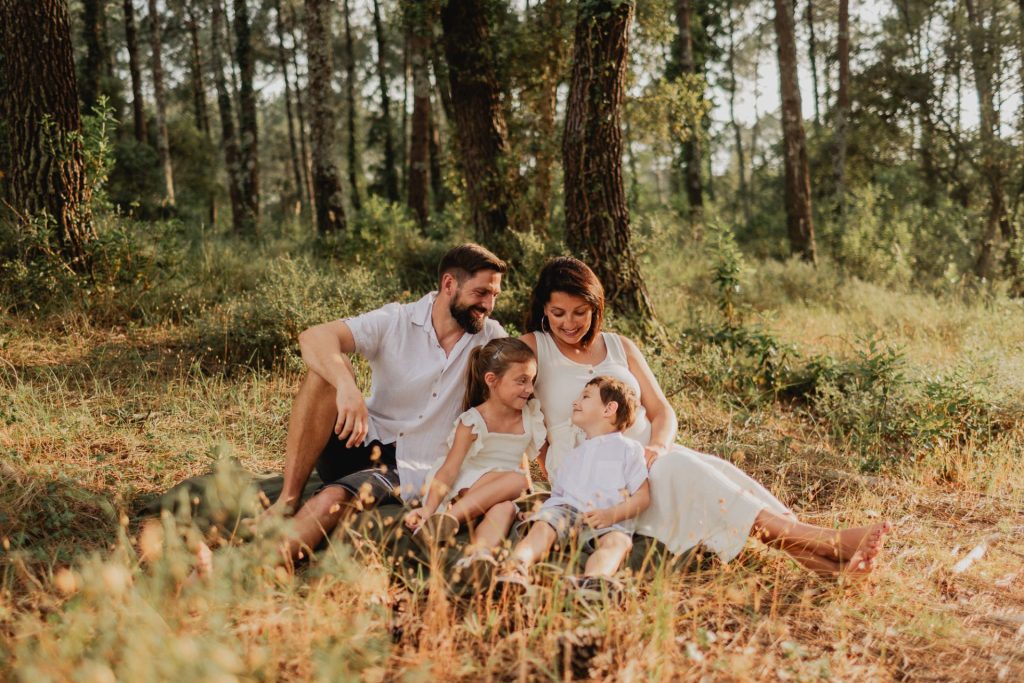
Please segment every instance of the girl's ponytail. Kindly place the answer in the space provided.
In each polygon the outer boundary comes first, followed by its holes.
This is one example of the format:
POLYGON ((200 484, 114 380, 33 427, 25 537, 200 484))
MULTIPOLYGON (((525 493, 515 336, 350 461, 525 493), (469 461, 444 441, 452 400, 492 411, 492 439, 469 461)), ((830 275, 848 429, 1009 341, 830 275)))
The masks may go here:
POLYGON ((462 410, 465 411, 484 402, 488 396, 488 388, 484 380, 484 375, 486 374, 485 363, 482 358, 485 347, 479 346, 471 350, 467 367, 465 395, 462 410))

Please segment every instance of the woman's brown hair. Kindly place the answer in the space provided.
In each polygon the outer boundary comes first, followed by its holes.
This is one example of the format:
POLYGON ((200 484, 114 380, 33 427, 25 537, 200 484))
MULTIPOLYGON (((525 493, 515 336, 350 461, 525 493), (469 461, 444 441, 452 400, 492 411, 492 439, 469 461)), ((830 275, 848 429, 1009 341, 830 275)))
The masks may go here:
POLYGON ((476 347, 471 351, 466 376, 466 388, 463 406, 463 411, 483 403, 489 398, 489 389, 484 378, 487 373, 491 372, 500 377, 514 363, 522 363, 536 359, 534 352, 528 345, 519 339, 505 337, 492 340, 485 345, 476 347))
POLYGON ((531 296, 530 306, 525 328, 528 332, 547 331, 543 324, 545 317, 544 308, 550 299, 553 292, 561 292, 584 299, 592 308, 592 322, 590 328, 579 342, 584 349, 588 348, 601 330, 605 303, 604 289, 600 281, 592 270, 580 260, 570 257, 558 257, 548 260, 541 270, 531 296))

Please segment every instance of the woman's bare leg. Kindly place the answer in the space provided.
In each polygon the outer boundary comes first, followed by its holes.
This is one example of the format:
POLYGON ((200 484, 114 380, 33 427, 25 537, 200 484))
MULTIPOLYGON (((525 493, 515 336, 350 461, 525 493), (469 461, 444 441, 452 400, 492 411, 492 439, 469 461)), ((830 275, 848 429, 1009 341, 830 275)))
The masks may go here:
POLYGON ((527 487, 526 476, 515 472, 489 472, 481 477, 462 495, 455 502, 447 511, 457 519, 461 524, 481 516, 496 504, 507 501, 511 501, 518 497, 527 487))
POLYGON ((795 547, 786 550, 787 554, 805 568, 817 574, 824 576, 857 575, 867 575, 874 569, 874 559, 865 559, 861 553, 855 553, 851 561, 843 562, 829 559, 805 549, 795 547))
POLYGON ((871 560, 880 552, 885 534, 889 529, 888 522, 883 522, 875 525, 838 530, 824 528, 800 522, 791 517, 779 515, 766 509, 761 511, 756 519, 751 533, 766 543, 787 550, 803 549, 827 559, 842 562, 852 560, 859 552, 862 560, 871 560))
POLYGON ((612 531, 603 535, 597 540, 595 552, 588 559, 583 573, 587 576, 598 576, 611 577, 617 572, 623 560, 632 547, 632 541, 630 536, 622 532, 612 531))

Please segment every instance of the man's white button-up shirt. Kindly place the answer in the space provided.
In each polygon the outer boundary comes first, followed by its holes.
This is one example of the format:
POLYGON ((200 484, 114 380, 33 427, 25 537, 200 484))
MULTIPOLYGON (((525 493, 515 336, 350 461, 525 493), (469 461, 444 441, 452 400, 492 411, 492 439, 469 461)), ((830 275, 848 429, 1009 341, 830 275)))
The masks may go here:
POLYGON ((371 390, 366 402, 369 413, 369 425, 366 442, 394 443, 403 497, 418 496, 430 469, 437 459, 446 455, 445 441, 461 409, 464 395, 466 368, 471 350, 495 338, 508 336, 500 324, 488 317, 481 332, 474 334, 465 333, 446 357, 439 343, 431 319, 431 309, 438 292, 432 292, 415 302, 407 304, 392 303, 370 312, 345 320, 354 337, 356 351, 368 360, 372 371, 371 390))

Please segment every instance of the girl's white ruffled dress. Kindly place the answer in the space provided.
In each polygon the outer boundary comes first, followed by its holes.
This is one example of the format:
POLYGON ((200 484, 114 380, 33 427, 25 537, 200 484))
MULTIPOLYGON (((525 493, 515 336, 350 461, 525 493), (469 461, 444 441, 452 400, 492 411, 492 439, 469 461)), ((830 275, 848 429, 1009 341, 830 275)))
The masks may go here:
MULTIPOLYGON (((463 412, 458 418, 447 440, 448 449, 453 445, 456 430, 459 424, 469 426, 476 437, 469 450, 451 490, 441 502, 446 503, 461 491, 469 488, 486 473, 495 471, 524 473, 522 460, 524 452, 531 461, 536 459, 546 438, 546 430, 538 399, 528 401, 522 413, 523 434, 489 432, 485 419, 475 407, 463 412)), ((431 469, 427 478, 427 489, 444 461, 442 457, 431 469)))
MULTIPOLYGON (((656 460, 649 474, 652 503, 638 519, 636 533, 653 537, 663 542, 675 554, 700 544, 714 552, 724 561, 732 560, 743 548, 758 514, 765 508, 784 516, 793 514, 781 502, 759 483, 726 460, 672 443, 667 452, 656 460)), ((548 333, 536 332, 538 371, 535 393, 540 400, 548 432, 548 449, 545 461, 549 472, 556 470, 562 457, 578 444, 582 434, 571 423, 572 403, 590 379, 602 375, 614 377, 633 389, 640 396, 639 384, 629 369, 626 354, 620 338, 615 333, 602 333, 607 349, 606 359, 594 365, 576 363, 561 353, 548 333)), ((651 426, 641 406, 635 424, 623 434, 645 445, 650 441, 651 426)))

